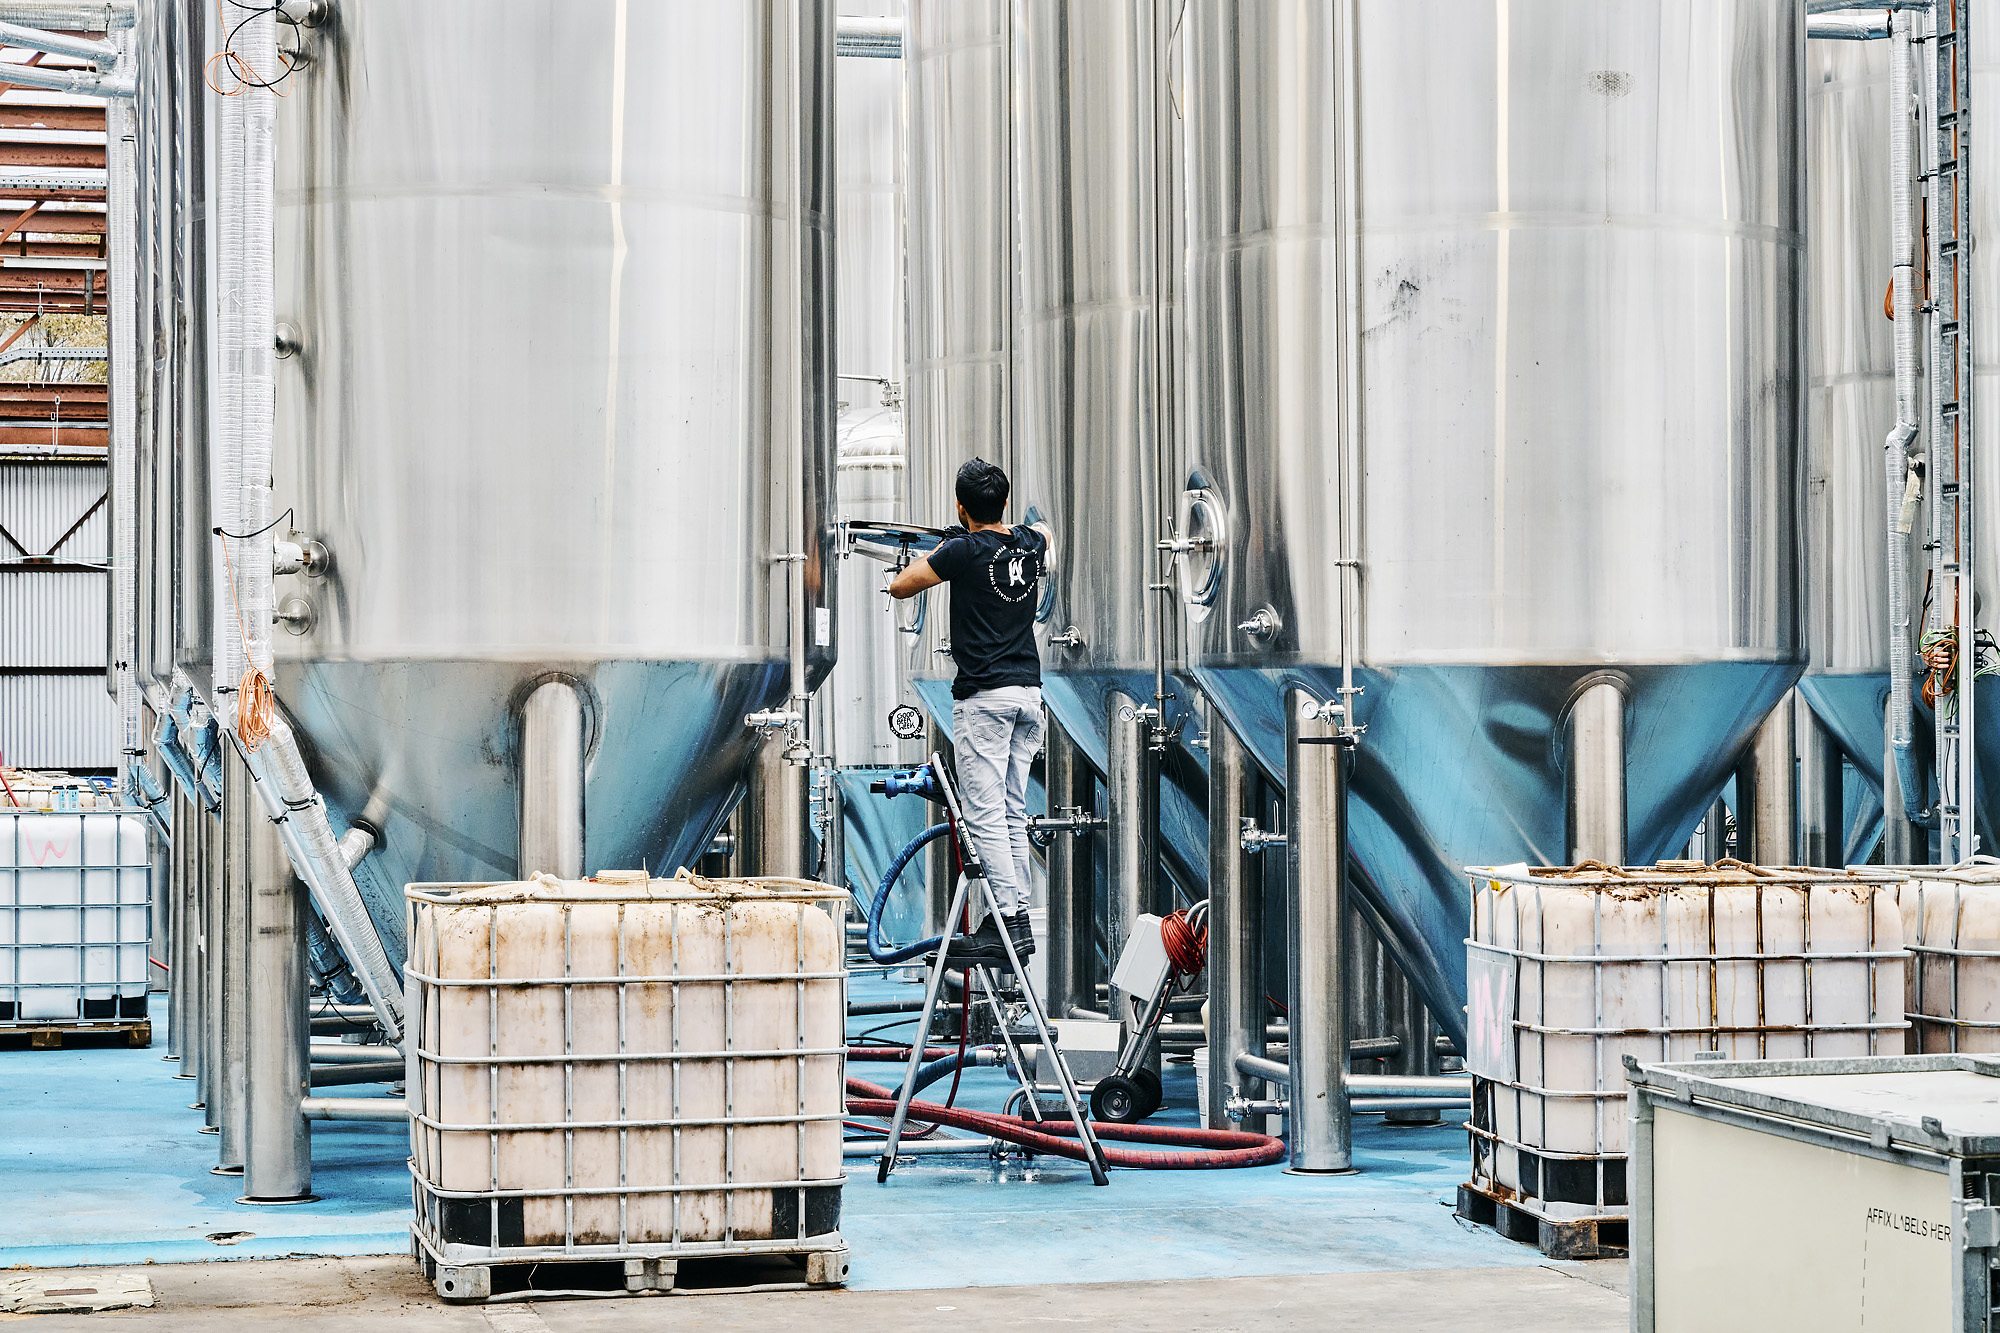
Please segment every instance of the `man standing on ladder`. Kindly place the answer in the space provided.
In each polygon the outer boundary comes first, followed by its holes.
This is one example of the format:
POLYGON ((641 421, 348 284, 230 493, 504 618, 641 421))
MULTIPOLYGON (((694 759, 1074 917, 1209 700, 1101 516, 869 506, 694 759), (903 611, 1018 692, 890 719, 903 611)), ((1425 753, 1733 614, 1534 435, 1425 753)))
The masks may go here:
MULTIPOLYGON (((1040 665, 1033 629, 1042 578, 1050 559, 1052 536, 1045 524, 1007 526, 1002 521, 1011 486, 1003 469, 976 457, 958 469, 955 485, 959 523, 932 552, 897 573, 887 588, 892 597, 905 600, 941 583, 950 583, 950 645, 955 666, 953 728, 957 783, 963 799, 964 833, 983 859, 994 901, 1023 963, 1034 951, 1028 913, 1031 854, 1027 830, 1026 795, 1032 761, 1042 744, 1043 724, 1040 665)), ((955 964, 1006 967, 1009 962, 994 919, 989 916, 970 937, 952 939, 948 958, 955 964)))

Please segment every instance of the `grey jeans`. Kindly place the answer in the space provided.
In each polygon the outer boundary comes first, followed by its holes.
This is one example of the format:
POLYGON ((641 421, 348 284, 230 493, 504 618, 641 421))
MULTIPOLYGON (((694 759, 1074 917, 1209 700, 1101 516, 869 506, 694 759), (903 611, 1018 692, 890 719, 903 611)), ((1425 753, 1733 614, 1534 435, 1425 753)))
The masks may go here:
POLYGON ((983 691, 953 704, 954 758, 967 835, 986 867, 989 884, 1000 914, 1010 916, 1025 910, 1029 902, 1031 852, 1027 832, 1026 797, 1031 764, 1043 741, 1042 695, 1038 687, 1015 686, 983 691))

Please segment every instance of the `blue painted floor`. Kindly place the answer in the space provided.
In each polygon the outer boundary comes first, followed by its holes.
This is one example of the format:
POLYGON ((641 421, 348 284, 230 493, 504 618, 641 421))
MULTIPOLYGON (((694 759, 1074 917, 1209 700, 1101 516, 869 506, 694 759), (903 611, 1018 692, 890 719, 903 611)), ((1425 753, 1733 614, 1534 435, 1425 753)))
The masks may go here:
MULTIPOLYGON (((1535 1266, 1540 1254, 1455 1220, 1449 1206, 1466 1170, 1465 1132, 1452 1127, 1398 1129, 1359 1116, 1355 1133, 1357 1176, 1296 1178, 1276 1167, 1212 1172, 1113 1172, 1109 1187, 1094 1187, 1080 1164, 1046 1159, 997 1167, 984 1158, 918 1158, 899 1167, 886 1186, 874 1183, 872 1160, 850 1159, 842 1228, 853 1250, 851 1285, 863 1290, 1461 1268, 1535 1266)), ((159 1025, 154 1050, 0 1051, 0 1268, 402 1252, 407 1248, 406 1137, 395 1126, 314 1126, 316 1203, 271 1209, 236 1204, 240 1178, 212 1176, 215 1138, 199 1134, 191 1082, 174 1079, 159 1025), (209 1239, 233 1231, 253 1234, 226 1246, 209 1239)), ((1193 1069, 1169 1065, 1162 1123, 1195 1124, 1193 1069)), ((1002 1070, 968 1072, 959 1103, 997 1110, 1011 1088, 1002 1070)), ((921 994, 917 988, 874 977, 855 978, 855 999, 921 994)), ((897 1077, 891 1065, 856 1065, 855 1075, 886 1085, 897 1077)), ((855 1033, 895 1020, 857 1017, 855 1033)))

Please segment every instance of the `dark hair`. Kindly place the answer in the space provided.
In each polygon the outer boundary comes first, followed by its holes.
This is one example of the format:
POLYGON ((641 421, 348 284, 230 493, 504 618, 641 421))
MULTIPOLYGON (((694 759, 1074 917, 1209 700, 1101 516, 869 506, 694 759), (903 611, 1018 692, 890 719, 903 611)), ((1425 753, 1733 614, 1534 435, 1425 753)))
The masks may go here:
POLYGON ((1003 514, 1010 491, 1010 485, 1004 470, 977 457, 961 465, 956 476, 956 499, 974 522, 984 524, 998 522, 1003 514))

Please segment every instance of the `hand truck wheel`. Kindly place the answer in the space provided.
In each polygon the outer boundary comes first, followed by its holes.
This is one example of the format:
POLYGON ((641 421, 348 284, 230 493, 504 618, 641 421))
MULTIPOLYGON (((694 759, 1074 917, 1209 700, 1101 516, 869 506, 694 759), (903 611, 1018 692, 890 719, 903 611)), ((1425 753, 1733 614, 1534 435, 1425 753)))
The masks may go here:
POLYGON ((1114 1074, 1099 1080, 1091 1092, 1090 1102, 1093 1119, 1101 1122, 1123 1124, 1135 1123, 1144 1118, 1144 1090, 1133 1078, 1114 1074))
POLYGON ((1150 1116, 1159 1110, 1163 1104, 1163 1090, 1160 1075, 1150 1067, 1142 1066, 1132 1075, 1133 1082, 1137 1083, 1144 1099, 1138 1118, 1142 1119, 1150 1116))

